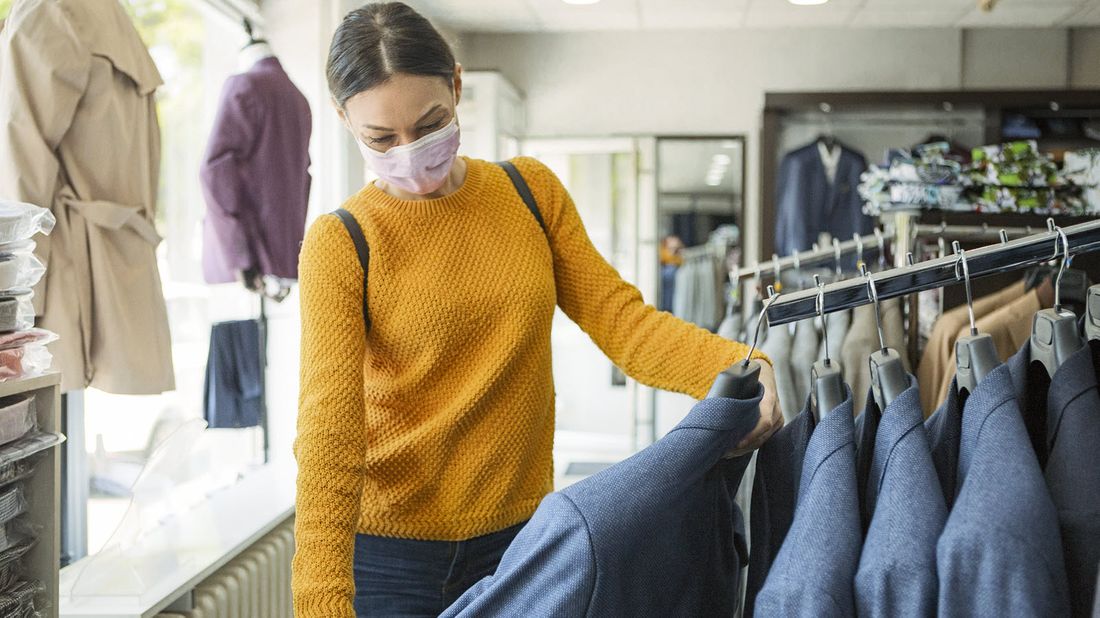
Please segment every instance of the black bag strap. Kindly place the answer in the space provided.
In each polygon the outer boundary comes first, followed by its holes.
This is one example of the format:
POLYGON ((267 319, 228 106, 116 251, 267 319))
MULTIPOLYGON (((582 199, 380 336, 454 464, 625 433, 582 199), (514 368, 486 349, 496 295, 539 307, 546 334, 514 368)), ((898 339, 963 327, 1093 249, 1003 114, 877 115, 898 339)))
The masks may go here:
POLYGON ((369 270, 370 249, 361 228, 354 216, 347 209, 340 208, 333 213, 343 222, 355 246, 363 272, 363 298, 362 309, 366 330, 369 331, 371 324, 368 309, 368 294, 367 277, 369 270))
MULTIPOLYGON (((355 246, 363 272, 363 317, 366 328, 369 332, 371 324, 368 308, 368 279, 370 252, 368 244, 364 236, 360 225, 353 215, 345 209, 341 208, 333 212, 342 222, 346 228, 355 246)), ((548 238, 549 234, 545 223, 532 192, 519 170, 511 162, 505 161, 497 163, 508 175, 517 192, 548 238)))
POLYGON ((519 170, 510 161, 504 161, 496 163, 507 173, 518 193, 544 232, 549 237, 546 225, 537 205, 537 203, 528 185, 519 170))

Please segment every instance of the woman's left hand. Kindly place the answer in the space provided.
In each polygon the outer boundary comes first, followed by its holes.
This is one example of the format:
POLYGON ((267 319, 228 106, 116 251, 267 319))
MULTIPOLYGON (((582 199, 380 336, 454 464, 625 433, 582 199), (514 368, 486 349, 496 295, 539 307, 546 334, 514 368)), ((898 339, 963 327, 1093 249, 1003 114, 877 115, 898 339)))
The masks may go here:
POLYGON ((759 381, 764 387, 763 397, 759 405, 760 417, 757 425, 750 434, 739 443, 736 448, 727 453, 726 457, 734 457, 750 453, 761 446, 777 431, 784 425, 784 419, 779 404, 776 389, 775 375, 771 365, 764 361, 758 361, 761 366, 759 381))

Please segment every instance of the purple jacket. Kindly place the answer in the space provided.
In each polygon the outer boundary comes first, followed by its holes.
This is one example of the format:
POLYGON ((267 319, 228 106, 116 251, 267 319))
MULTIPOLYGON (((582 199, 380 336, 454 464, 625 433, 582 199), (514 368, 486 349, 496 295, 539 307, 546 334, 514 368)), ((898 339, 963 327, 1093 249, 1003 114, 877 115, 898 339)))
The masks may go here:
POLYGON ((311 131, 311 114, 308 102, 290 80, 277 59, 270 57, 259 61, 247 72, 231 76, 223 88, 220 107, 200 172, 207 209, 204 227, 203 268, 207 283, 226 283, 236 281, 238 271, 256 267, 261 274, 297 280, 298 253, 303 239, 311 179, 308 149, 311 131))

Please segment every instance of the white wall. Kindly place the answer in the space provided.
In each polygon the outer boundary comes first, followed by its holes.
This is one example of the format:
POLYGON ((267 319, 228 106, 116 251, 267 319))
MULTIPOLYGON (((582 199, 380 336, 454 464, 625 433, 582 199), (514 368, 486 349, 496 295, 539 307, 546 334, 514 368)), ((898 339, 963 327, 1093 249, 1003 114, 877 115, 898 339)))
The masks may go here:
MULTIPOLYGON (((831 90, 921 90, 975 88, 1052 88, 1100 84, 1100 33, 1095 29, 1073 31, 1055 29, 962 31, 951 29, 877 30, 826 29, 673 32, 621 32, 538 34, 467 34, 461 60, 468 68, 500 70, 526 94, 529 134, 536 136, 596 136, 626 134, 745 134, 748 139, 746 198, 750 205, 759 203, 759 132, 764 92, 831 90)), ((756 211, 749 209, 748 254, 755 254, 756 211)))

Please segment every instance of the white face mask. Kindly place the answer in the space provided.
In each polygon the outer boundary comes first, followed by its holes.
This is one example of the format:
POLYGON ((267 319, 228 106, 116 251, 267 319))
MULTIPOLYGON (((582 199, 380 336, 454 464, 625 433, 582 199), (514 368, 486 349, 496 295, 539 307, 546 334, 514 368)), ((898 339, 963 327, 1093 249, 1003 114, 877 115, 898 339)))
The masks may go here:
POLYGON ((384 181, 410 193, 422 195, 434 192, 442 186, 449 174, 456 157, 460 142, 460 130, 455 116, 447 125, 411 143, 391 148, 384 153, 375 151, 356 138, 357 144, 369 168, 384 181))

